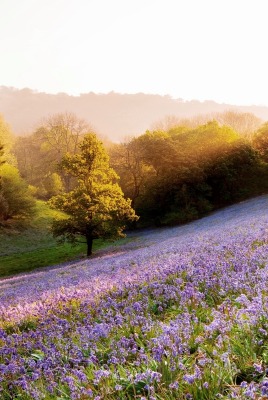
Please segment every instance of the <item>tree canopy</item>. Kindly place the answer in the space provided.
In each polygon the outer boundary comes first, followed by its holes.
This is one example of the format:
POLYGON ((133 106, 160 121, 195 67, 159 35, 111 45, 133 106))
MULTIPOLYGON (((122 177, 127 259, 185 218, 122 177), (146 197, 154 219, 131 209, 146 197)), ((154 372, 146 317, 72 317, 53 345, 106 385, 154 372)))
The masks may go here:
POLYGON ((6 221, 14 219, 24 219, 30 217, 34 210, 35 202, 29 189, 27 183, 23 180, 17 167, 15 158, 11 152, 11 150, 13 139, 10 129, 3 119, 4 118, 0 117, 0 225, 6 224, 6 221))
POLYGON ((256 131, 252 141, 253 145, 253 146, 259 153, 261 157, 264 162, 268 163, 268 122, 266 122, 256 131))
POLYGON ((72 113, 65 112, 52 115, 44 120, 40 126, 30 136, 17 138, 14 148, 14 152, 23 178, 30 184, 36 187, 38 197, 45 199, 49 199, 53 195, 59 193, 64 187, 68 192, 71 188, 70 178, 60 167, 60 162, 65 153, 74 154, 78 153, 78 146, 86 133, 92 132, 92 127, 82 119, 80 119, 72 113))
POLYGON ((62 158, 61 166, 66 173, 75 179, 76 183, 74 188, 69 192, 53 197, 50 201, 51 206, 65 212, 68 216, 64 219, 54 221, 52 229, 55 236, 74 242, 82 236, 86 238, 88 256, 92 254, 92 244, 94 239, 101 238, 110 238, 114 239, 123 236, 123 231, 127 222, 135 221, 138 218, 131 206, 131 200, 125 199, 121 189, 117 182, 118 177, 114 170, 109 166, 109 158, 102 144, 97 138, 95 134, 87 134, 79 146, 79 153, 73 155, 67 154, 62 158))
POLYGON ((10 127, 9 126, 4 119, 0 113, 0 156, 3 162, 4 161, 14 165, 16 164, 16 161, 14 157, 11 152, 12 147, 14 142, 14 137, 10 127))
POLYGON ((25 182, 21 177, 17 168, 11 165, 4 163, 0 168, 1 181, 0 182, 0 222, 1 222, 16 218, 17 219, 27 218, 31 217, 34 211, 35 201, 28 186, 25 182))
MULTIPOLYGON (((181 223, 197 218, 211 210, 258 193, 264 189, 263 183, 265 179, 264 169, 261 171, 258 155, 251 145, 248 139, 243 138, 232 127, 225 125, 220 125, 215 119, 197 127, 175 126, 166 131, 160 130, 148 131, 144 134, 125 143, 116 146, 110 150, 111 154, 112 165, 121 177, 120 182, 124 193, 127 193, 132 200, 132 205, 145 226, 153 224, 161 225, 181 223)), ((264 139, 261 145, 264 152, 264 139)))

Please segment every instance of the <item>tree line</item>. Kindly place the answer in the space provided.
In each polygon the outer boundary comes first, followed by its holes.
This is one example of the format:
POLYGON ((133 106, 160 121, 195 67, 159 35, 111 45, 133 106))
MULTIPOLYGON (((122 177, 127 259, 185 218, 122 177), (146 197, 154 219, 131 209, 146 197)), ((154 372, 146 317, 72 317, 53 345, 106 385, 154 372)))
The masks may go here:
POLYGON ((175 126, 166 131, 160 130, 150 131, 123 144, 114 145, 110 152, 112 165, 119 174, 121 186, 125 195, 131 198, 134 208, 144 224, 168 225, 186 222, 199 217, 212 210, 267 191, 267 151, 265 147, 268 142, 268 125, 264 124, 249 137, 239 134, 231 126, 221 125, 214 120, 194 128, 183 126, 175 126))
POLYGON ((268 191, 268 123, 262 123, 247 113, 228 112, 217 116, 217 120, 203 121, 199 125, 194 121, 185 120, 184 123, 161 124, 137 137, 131 138, 120 144, 115 144, 107 141, 103 143, 96 135, 89 124, 70 113, 57 114, 46 119, 31 135, 14 139, 5 121, 0 119, 0 225, 9 220, 30 218, 34 208, 34 199, 39 198, 50 202, 51 206, 66 212, 66 220, 55 221, 53 228, 54 234, 63 238, 74 241, 79 237, 85 237, 88 244, 88 254, 91 254, 92 240, 98 237, 117 237, 126 228, 173 225, 193 220, 215 209, 268 191))

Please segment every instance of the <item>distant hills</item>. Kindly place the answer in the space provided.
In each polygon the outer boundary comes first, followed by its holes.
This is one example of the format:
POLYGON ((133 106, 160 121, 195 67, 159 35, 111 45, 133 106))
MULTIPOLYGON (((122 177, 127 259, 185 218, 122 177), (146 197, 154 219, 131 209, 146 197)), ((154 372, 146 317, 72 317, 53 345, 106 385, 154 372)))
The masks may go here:
POLYGON ((151 129, 153 125, 169 116, 181 119, 206 114, 223 112, 227 110, 252 113, 263 120, 268 120, 268 107, 262 106, 238 106, 227 104, 220 104, 213 101, 186 101, 182 99, 174 99, 167 95, 165 96, 140 93, 132 94, 122 94, 111 92, 106 94, 86 93, 75 97, 64 93, 52 94, 37 92, 27 88, 19 89, 0 86, 0 113, 11 127, 15 135, 25 135, 32 132, 41 123, 42 119, 54 114, 62 112, 71 112, 90 123, 95 131, 113 141, 120 141, 127 137, 134 136, 144 133, 147 129, 151 129))

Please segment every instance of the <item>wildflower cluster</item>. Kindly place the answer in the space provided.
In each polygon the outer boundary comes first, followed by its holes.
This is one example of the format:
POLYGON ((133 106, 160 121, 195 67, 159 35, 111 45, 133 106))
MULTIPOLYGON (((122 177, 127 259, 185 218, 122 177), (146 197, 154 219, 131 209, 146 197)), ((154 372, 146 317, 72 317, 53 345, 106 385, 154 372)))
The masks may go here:
POLYGON ((151 399, 255 399, 268 395, 268 256, 268 198, 264 196, 227 209, 188 225, 145 235, 132 248, 113 255, 80 262, 75 265, 41 271, 0 281, 0 399, 56 399, 69 400, 82 399, 151 399))

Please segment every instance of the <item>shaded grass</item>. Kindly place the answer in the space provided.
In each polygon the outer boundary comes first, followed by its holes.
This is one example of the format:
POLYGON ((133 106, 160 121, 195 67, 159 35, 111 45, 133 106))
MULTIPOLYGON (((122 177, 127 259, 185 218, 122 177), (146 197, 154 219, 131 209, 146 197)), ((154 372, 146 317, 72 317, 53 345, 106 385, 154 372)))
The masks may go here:
MULTIPOLYGON (((5 256, 0 258, 0 276, 6 276, 23 272, 32 270, 39 267, 43 267, 63 262, 74 260, 72 259, 82 258, 85 252, 82 245, 76 246, 78 247, 73 247, 69 244, 65 244, 57 245, 57 247, 55 242, 55 247, 37 248, 28 252, 24 252, 5 256)), ((35 244, 38 246, 38 243, 35 244)))
MULTIPOLYGON (((30 271, 36 268, 48 266, 84 258, 86 254, 86 244, 84 243, 73 245, 69 243, 63 243, 59 244, 50 232, 50 228, 53 218, 64 216, 64 214, 55 210, 50 209, 46 203, 42 201, 37 201, 35 215, 33 219, 26 228, 22 229, 15 225, 11 226, 4 230, 0 231, 0 277, 4 277, 19 273, 30 271)), ((111 243, 100 239, 94 241, 93 246, 93 252, 101 248, 108 247, 111 243)))

